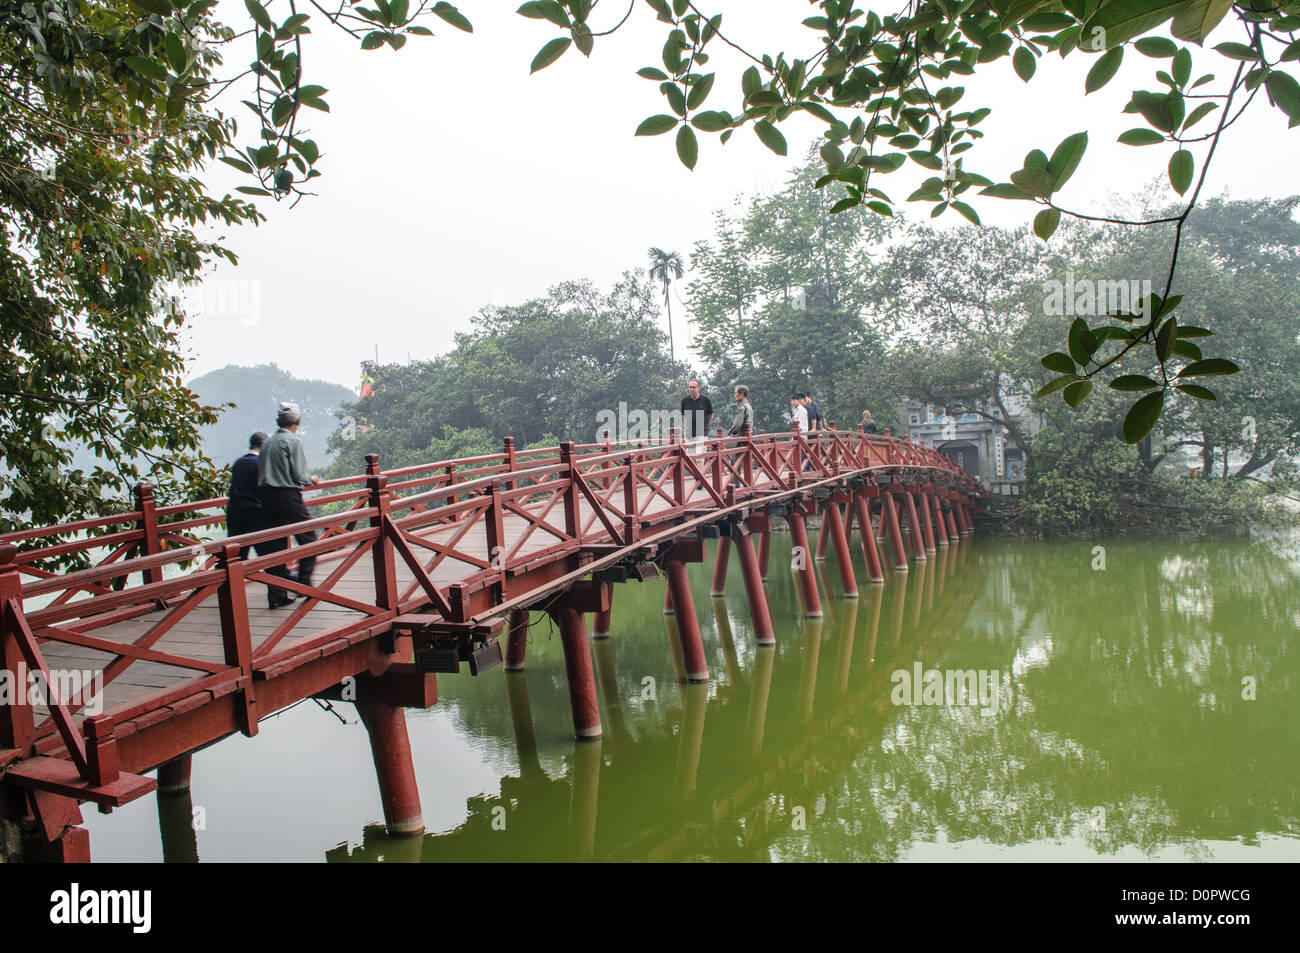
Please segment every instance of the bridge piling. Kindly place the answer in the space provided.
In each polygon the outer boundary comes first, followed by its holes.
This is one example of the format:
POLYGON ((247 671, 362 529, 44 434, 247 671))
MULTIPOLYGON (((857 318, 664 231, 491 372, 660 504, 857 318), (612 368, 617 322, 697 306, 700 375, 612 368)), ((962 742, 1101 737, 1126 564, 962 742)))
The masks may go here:
POLYGON ((948 534, 950 542, 955 543, 960 539, 960 534, 954 518, 956 507, 951 505, 945 515, 947 523, 948 534))
POLYGON ((712 577, 711 596, 716 597, 721 597, 725 595, 725 587, 731 543, 731 537, 724 535, 718 539, 717 553, 712 577))
POLYGON ((758 559, 749 536, 744 534, 744 530, 739 526, 733 530, 735 544, 740 562, 756 643, 760 645, 775 645, 775 636, 758 559))
POLYGON ((506 656, 504 668, 508 672, 516 672, 525 670, 527 640, 530 618, 528 609, 512 609, 509 615, 506 656))
POLYGON ((596 692, 594 672, 584 614, 571 605, 563 603, 549 611, 560 627, 570 698, 575 737, 579 740, 598 740, 603 734, 596 692))
POLYGON ((927 559, 924 538, 920 526, 914 492, 909 490, 903 493, 905 503, 907 523, 915 557, 921 563, 927 559))
POLYGON ((933 525, 930 497, 923 487, 917 490, 917 504, 920 512, 922 533, 927 556, 931 556, 937 552, 935 529, 933 525))
POLYGON ((868 568, 869 580, 872 584, 883 585, 885 581, 876 542, 876 535, 871 523, 869 498, 864 491, 856 491, 852 497, 858 520, 859 537, 868 568))
POLYGON ((687 682, 709 681, 709 673, 685 562, 681 559, 669 556, 665 563, 678 634, 682 650, 687 682))
POLYGON ((908 563, 899 522, 898 511, 893 492, 886 490, 882 495, 882 521, 885 523, 892 549, 896 571, 903 572, 908 572, 908 563))
POLYGON ((837 502, 832 498, 826 507, 824 520, 828 525, 829 532, 835 548, 842 593, 847 598, 857 598, 858 592, 844 522, 837 502))
POLYGON ((813 561, 801 502, 797 502, 786 515, 794 543, 794 550, 792 558, 792 566, 800 581, 804 595, 805 612, 808 617, 817 618, 823 615, 816 579, 813 570, 813 561))
POLYGON ((188 792, 191 786, 192 754, 185 754, 161 765, 158 770, 157 780, 158 784, 158 793, 162 795, 177 794, 188 792))
POLYGON ((821 520, 818 530, 818 537, 815 557, 817 561, 825 561, 827 557, 828 544, 830 536, 829 531, 829 512, 832 507, 838 509, 832 501, 828 500, 822 505, 821 520))
POLYGON ((760 531, 758 539, 758 561, 761 580, 765 582, 768 578, 768 573, 770 557, 771 532, 770 527, 766 527, 760 531))
POLYGON ((423 833, 425 828, 414 770, 404 708, 387 703, 374 685, 366 685, 359 693, 355 704, 361 720, 368 731, 387 831, 392 836, 413 836, 423 833))
POLYGON ((610 634, 612 619, 612 595, 614 588, 611 584, 608 588, 611 605, 605 608, 597 610, 594 614, 592 640, 607 640, 610 634))

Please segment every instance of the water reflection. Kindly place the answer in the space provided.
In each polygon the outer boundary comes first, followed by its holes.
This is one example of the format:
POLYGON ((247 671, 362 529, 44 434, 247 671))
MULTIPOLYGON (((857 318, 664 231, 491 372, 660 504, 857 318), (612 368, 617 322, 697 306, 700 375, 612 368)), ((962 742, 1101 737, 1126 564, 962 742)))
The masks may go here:
MULTIPOLYGON (((708 600, 711 565, 692 567, 712 683, 685 683, 675 622, 661 613, 662 585, 625 585, 617 595, 611 639, 593 642, 606 735, 604 744, 572 742, 558 642, 533 644, 526 673, 442 680, 441 691, 464 735, 512 743, 517 761, 494 789, 469 799, 461 824, 408 841, 391 841, 376 827, 326 854, 328 861, 543 859, 898 860, 929 844, 971 853, 987 847, 1053 846, 1096 856, 1128 850, 1201 859, 1214 857, 1211 842, 1290 838, 1290 858, 1300 859, 1296 766, 1300 763, 1296 639, 1300 619, 1300 563, 1293 549, 1277 544, 1110 544, 1106 572, 1091 571, 1091 545, 1003 544, 962 539, 850 600, 823 585, 839 577, 817 565, 826 615, 809 620, 799 610, 799 589, 791 573, 771 572, 768 592, 778 645, 756 646, 736 570, 724 598, 708 600), (998 704, 895 704, 893 673, 921 668, 984 672, 996 678, 998 704), (489 699, 506 694, 508 714, 489 699)), ((773 538, 773 567, 788 565, 790 540, 773 538)))

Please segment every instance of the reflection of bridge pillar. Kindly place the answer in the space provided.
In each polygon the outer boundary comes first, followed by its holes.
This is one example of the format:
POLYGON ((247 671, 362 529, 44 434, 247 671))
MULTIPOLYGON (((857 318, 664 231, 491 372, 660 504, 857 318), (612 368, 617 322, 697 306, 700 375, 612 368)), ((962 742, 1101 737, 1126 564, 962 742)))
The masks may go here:
POLYGON ((750 538, 737 526, 734 540, 740 562, 756 642, 760 645, 775 644, 775 635, 765 591, 761 569, 750 538))
POLYGON ((526 677, 521 674, 515 674, 504 678, 508 703, 520 770, 520 778, 525 781, 545 776, 539 758, 528 693, 526 677))
POLYGON ((712 579, 711 595, 716 597, 725 595, 726 578, 731 544, 731 540, 728 536, 724 535, 719 538, 712 579))
POLYGON ((853 649, 856 635, 856 622, 859 604, 856 600, 846 604, 839 628, 839 642, 837 661, 838 684, 840 694, 844 694, 848 689, 853 649))
POLYGON ((600 769, 602 764, 602 746, 598 738, 595 743, 575 745, 571 776, 572 783, 569 818, 569 835, 576 859, 590 860, 594 853, 594 841, 596 825, 600 769))
POLYGON ((612 653, 611 642, 607 637, 597 640, 593 638, 593 650, 598 687, 605 706, 605 716, 609 723, 611 731, 605 742, 613 750, 614 744, 626 742, 630 738, 618 688, 612 653))
POLYGON ((728 681, 735 682, 740 676, 739 664, 727 609, 725 602, 718 600, 711 600, 711 606, 718 634, 728 681))
POLYGON ((163 863, 198 863, 197 839, 194 824, 193 804, 188 785, 165 794, 160 783, 156 802, 162 851, 163 863))
POLYGON ((799 504, 795 505, 787 515, 794 545, 792 566, 799 578, 802 587, 806 614, 810 617, 821 617, 823 613, 814 572, 812 554, 809 544, 805 520, 799 504))
POLYGON ((691 797, 696 790, 709 688, 707 684, 682 684, 683 721, 680 732, 677 767, 677 794, 687 798, 691 797))
POLYGON ((357 711, 368 732, 387 830, 391 836, 418 835, 425 829, 414 770, 404 708, 388 704, 377 691, 363 689, 356 700, 357 711))
POLYGON ((529 612, 525 609, 514 609, 509 613, 506 657, 504 667, 506 672, 523 671, 525 666, 527 639, 529 627, 529 612))
POLYGON ((185 754, 165 763, 158 768, 157 779, 159 794, 176 794, 189 791, 191 784, 192 754, 185 754))
POLYGON ((676 677, 679 682, 687 681, 685 665, 681 646, 681 642, 674 617, 669 614, 664 620, 670 655, 676 677))
POLYGON ((747 751, 751 754, 757 754, 761 751, 765 729, 765 723, 776 652, 775 646, 764 646, 756 649, 747 722, 747 751))
POLYGON ((811 720, 814 706, 820 649, 822 638, 822 620, 810 620, 805 627, 803 643, 803 662, 799 690, 799 723, 806 724, 811 720))
POLYGON ((758 553, 758 560, 761 579, 765 582, 768 578, 768 571, 770 556, 771 533, 770 528, 765 528, 759 532, 758 553))
POLYGON ((923 536, 927 554, 936 554, 936 533, 933 525, 931 499, 929 493, 922 489, 916 495, 920 498, 916 501, 920 511, 923 536))
POLYGON ((674 613, 674 609, 672 601, 671 588, 667 588, 665 592, 663 611, 665 615, 671 615, 674 613))
POLYGON ((880 615, 883 602, 883 589, 872 589, 868 596, 868 618, 866 628, 866 647, 865 651, 868 672, 874 662, 878 639, 880 615))
POLYGON ((858 593, 845 527, 838 503, 833 500, 825 507, 823 520, 824 524, 829 524, 830 535, 835 547, 842 592, 845 597, 856 598, 858 593))
POLYGON ((673 604, 675 617, 688 681, 708 681, 709 675, 700 630, 689 582, 686 563, 682 559, 669 557, 664 563, 673 604))
POLYGON ((591 656, 584 614, 571 604, 562 603, 549 611, 560 627, 575 735, 578 740, 591 740, 601 738, 602 731, 591 656))
POLYGON ((853 504, 856 509, 860 541, 867 564, 870 583, 883 585, 884 577, 874 531, 871 526, 869 497, 860 491, 853 495, 853 504))
POLYGON ((959 502, 954 504, 954 508, 957 514, 959 528, 961 535, 970 535, 972 528, 966 508, 964 503, 959 502))
POLYGON ((908 563, 900 526, 897 506, 892 492, 887 490, 882 493, 882 517, 886 527, 892 549, 896 571, 908 572, 908 563))
POLYGON ((906 490, 903 494, 905 502, 907 520, 915 557, 919 562, 927 559, 923 534, 920 527, 914 493, 906 490))

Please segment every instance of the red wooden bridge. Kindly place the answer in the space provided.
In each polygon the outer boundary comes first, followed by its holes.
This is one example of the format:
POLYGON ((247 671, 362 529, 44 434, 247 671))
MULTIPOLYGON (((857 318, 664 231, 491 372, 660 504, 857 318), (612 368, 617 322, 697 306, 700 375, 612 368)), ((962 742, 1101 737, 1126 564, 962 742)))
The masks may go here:
POLYGON ((354 702, 369 732, 388 829, 400 835, 424 830, 403 711, 436 703, 436 673, 523 668, 529 611, 549 612, 561 629, 576 737, 599 738, 601 729, 585 616, 594 612, 596 637, 609 633, 614 583, 666 575, 688 680, 710 678, 685 564, 705 560, 708 539, 718 539, 713 589, 720 592, 731 551, 737 552, 758 643, 776 642, 763 586, 773 516, 789 523, 804 612, 822 614, 805 516, 820 511, 819 554, 835 546, 841 597, 857 596, 850 545, 855 526, 872 583, 885 583, 884 563, 906 572, 909 540, 916 560, 972 531, 983 493, 976 479, 941 454, 908 441, 834 431, 719 437, 701 443, 600 444, 517 451, 507 437, 502 453, 385 471, 372 455, 362 476, 324 482, 306 503, 317 516, 304 523, 205 543, 203 536, 224 526, 224 498, 157 507, 147 486, 138 488, 133 512, 0 536, 0 672, 8 674, 9 695, 0 707, 0 815, 24 824, 28 858, 88 861, 89 847, 79 804, 110 810, 156 789, 186 789, 191 753, 235 732, 254 735, 259 721, 311 695, 354 702), (317 541, 264 556, 240 556, 241 548, 315 529, 317 541), (317 556, 319 583, 307 587, 269 573, 308 555, 317 556), (289 608, 264 609, 267 584, 289 589, 301 598, 289 608), (77 557, 90 567, 61 573, 48 566, 77 557))

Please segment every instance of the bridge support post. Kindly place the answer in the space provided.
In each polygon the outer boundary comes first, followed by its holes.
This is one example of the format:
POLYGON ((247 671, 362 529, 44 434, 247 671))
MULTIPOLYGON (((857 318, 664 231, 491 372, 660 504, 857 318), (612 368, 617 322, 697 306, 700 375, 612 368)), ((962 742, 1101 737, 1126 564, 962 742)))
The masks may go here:
POLYGON ((915 557, 919 561, 925 561, 927 558, 924 539, 920 526, 914 492, 905 491, 903 495, 905 501, 907 520, 915 557))
POLYGON ((759 532, 758 541, 758 562, 761 580, 766 581, 768 578, 768 572, 770 557, 771 532, 770 528, 766 528, 759 532))
POLYGON ((358 694, 356 705, 358 713, 368 732, 387 830, 391 836, 414 836, 422 833, 425 829, 411 754, 410 742, 403 708, 389 704, 374 685, 366 685, 358 694))
POLYGON ((927 554, 933 554, 937 552, 935 530, 932 524, 932 508, 930 495, 923 488, 917 491, 917 502, 920 512, 923 538, 927 554))
POLYGON ((858 519, 860 539, 867 565, 870 582, 874 584, 884 584, 884 576, 876 543, 876 536, 871 524, 869 498, 860 490, 853 497, 858 519))
POLYGON ((192 754, 186 754, 165 763, 158 768, 157 780, 159 794, 181 794, 189 791, 191 786, 192 754))
POLYGON ((805 599, 805 612, 810 617, 819 617, 823 616, 816 579, 813 569, 813 554, 810 548, 804 516, 801 503, 796 503, 787 515, 787 519, 792 535, 794 546, 792 566, 801 583, 805 599))
POLYGON ((945 514, 947 523, 948 535, 951 542, 956 543, 960 538, 959 530, 955 521, 955 515, 957 508, 955 504, 950 506, 950 508, 945 514))
POLYGON ((817 561, 825 561, 827 555, 828 543, 830 536, 829 517, 830 509, 835 508, 838 512, 838 507, 832 501, 828 500, 822 505, 821 520, 818 532, 818 539, 815 557, 817 561))
POLYGON ((725 588, 731 543, 731 537, 723 535, 718 539, 717 554, 714 566, 711 589, 711 596, 718 597, 725 595, 725 588))
POLYGON ((831 538, 836 550, 836 556, 843 595, 847 598, 856 598, 858 593, 844 521, 838 503, 832 498, 826 506, 824 519, 828 525, 824 529, 829 529, 831 538))
POLYGON ((756 641, 760 645, 775 645, 775 634, 771 619, 758 558, 750 537, 741 527, 737 526, 732 532, 740 563, 756 641))
POLYGON ((682 648, 686 679, 692 682, 708 681, 709 673, 685 562, 681 559, 670 556, 664 563, 668 580, 669 591, 674 609, 678 636, 682 648))
POLYGON ((887 490, 882 493, 882 518, 888 534, 893 554, 896 571, 907 572, 909 567, 899 522, 898 511, 893 492, 887 490))
POLYGON ((508 622, 506 657, 504 667, 506 671, 512 672, 523 671, 525 667, 527 638, 530 618, 528 610, 524 609, 512 609, 509 615, 508 622))
POLYGON ((951 515, 951 509, 945 514, 940 496, 934 495, 933 502, 940 541, 940 545, 950 542, 955 542, 957 538, 948 520, 951 515))
MULTIPOLYGON (((609 639, 612 622, 612 606, 594 613, 592 639, 609 639)), ((611 588, 611 601, 612 599, 612 586, 611 588)))
POLYGON ((570 604, 562 603, 549 611, 560 627, 575 736, 578 740, 598 740, 603 734, 597 698, 594 672, 585 620, 582 611, 570 604))

